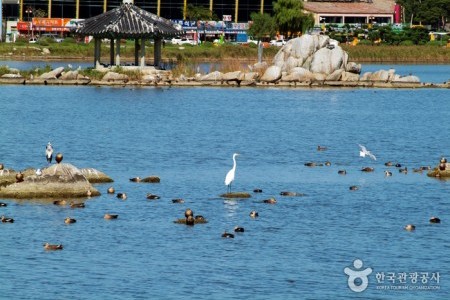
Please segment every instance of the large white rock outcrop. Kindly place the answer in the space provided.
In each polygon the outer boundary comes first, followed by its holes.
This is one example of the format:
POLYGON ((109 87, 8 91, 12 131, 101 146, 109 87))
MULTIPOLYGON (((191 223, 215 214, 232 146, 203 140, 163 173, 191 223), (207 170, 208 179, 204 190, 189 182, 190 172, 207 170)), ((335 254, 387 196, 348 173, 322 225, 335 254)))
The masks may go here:
POLYGON ((402 83, 406 82, 417 83, 421 81, 417 76, 401 76, 396 74, 394 69, 363 73, 360 79, 359 75, 362 69, 361 65, 354 62, 349 62, 349 57, 346 51, 341 48, 336 40, 331 39, 325 35, 310 35, 306 34, 300 37, 290 40, 281 48, 275 56, 272 62, 272 66, 269 66, 260 80, 267 82, 275 82, 279 80, 287 82, 302 82, 349 81, 353 82, 360 81, 391 83, 397 82, 402 83))

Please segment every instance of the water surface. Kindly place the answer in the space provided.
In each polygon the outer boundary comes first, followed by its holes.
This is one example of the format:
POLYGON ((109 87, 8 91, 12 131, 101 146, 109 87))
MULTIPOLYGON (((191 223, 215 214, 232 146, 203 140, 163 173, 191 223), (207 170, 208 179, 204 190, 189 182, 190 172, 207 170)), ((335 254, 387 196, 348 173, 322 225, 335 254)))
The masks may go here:
POLYGON ((15 224, 0 224, 1 238, 0 274, 1 298, 22 299, 86 298, 113 299, 140 299, 193 297, 201 299, 354 299, 402 299, 445 298, 450 288, 448 250, 450 246, 448 212, 449 182, 429 178, 423 173, 400 174, 396 168, 390 168, 394 176, 386 178, 384 162, 391 160, 412 169, 424 165, 436 165, 441 156, 449 156, 448 118, 450 113, 447 90, 345 89, 312 90, 267 88, 127 88, 27 86, 1 86, 0 160, 5 166, 17 169, 46 167, 44 152, 46 143, 51 140, 57 152, 64 153, 64 161, 81 168, 92 167, 111 175, 116 192, 127 192, 128 198, 125 202, 105 193, 110 184, 96 185, 103 195, 86 201, 86 209, 58 207, 43 201, 16 201, 5 199, 9 207, 0 207, 0 213, 15 219, 15 224), (375 275, 380 273, 440 273, 439 290, 380 290, 375 275), (344 271, 357 258, 373 269, 367 290, 358 294, 349 289, 344 271), (252 198, 245 200, 224 200, 218 196, 226 191, 223 181, 231 166, 233 152, 239 152, 234 190, 251 192, 252 198), (188 207, 208 220, 207 224, 190 227, 173 223, 188 207), (161 184, 138 184, 128 181, 132 176, 160 175, 161 184), (220 238, 224 230, 232 231, 235 225, 243 226, 246 231, 229 240, 220 238), (58 252, 46 252, 41 245, 46 242, 64 244, 65 250, 58 252), (378 157, 376 161, 360 157, 358 143, 364 145, 378 157), (308 161, 331 161, 332 166, 311 168, 303 166, 308 161), (303 197, 281 197, 280 191, 294 191, 307 194, 303 197), (107 212, 120 214, 116 221, 106 221, 102 217, 107 212), (146 199, 147 192, 160 195, 161 199, 152 202, 146 199), (444 222, 431 225, 428 220, 433 215, 439 216, 444 222), (68 216, 76 218, 78 223, 66 226, 63 219, 68 216), (416 224, 416 232, 407 232, 402 228, 409 223, 416 224), (261 201, 274 196, 279 202, 271 206, 261 201), (374 173, 364 173, 359 170, 366 166, 375 167, 374 173), (258 210, 260 217, 254 220, 249 217, 250 210, 258 210), (185 198, 185 204, 172 204, 174 198, 185 198), (327 151, 316 151, 317 145, 329 147, 327 151), (347 176, 337 175, 339 169, 347 169, 347 176), (353 184, 361 188, 353 193, 348 189, 353 184), (262 194, 252 194, 254 188, 264 189, 262 194))

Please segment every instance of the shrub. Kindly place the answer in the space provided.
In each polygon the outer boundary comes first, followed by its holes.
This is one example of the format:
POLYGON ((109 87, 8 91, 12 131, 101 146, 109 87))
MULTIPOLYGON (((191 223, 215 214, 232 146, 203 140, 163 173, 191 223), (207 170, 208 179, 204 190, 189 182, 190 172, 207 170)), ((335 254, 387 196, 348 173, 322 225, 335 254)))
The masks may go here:
POLYGON ((414 42, 410 40, 405 40, 401 42, 400 41, 400 45, 405 46, 413 46, 414 44, 414 42))

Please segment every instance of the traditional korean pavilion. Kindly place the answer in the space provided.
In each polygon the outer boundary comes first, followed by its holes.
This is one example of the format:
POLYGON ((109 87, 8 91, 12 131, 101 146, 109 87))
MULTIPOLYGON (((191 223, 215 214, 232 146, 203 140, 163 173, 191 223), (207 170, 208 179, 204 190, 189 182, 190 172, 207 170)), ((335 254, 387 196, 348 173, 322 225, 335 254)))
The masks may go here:
POLYGON ((94 66, 97 67, 101 64, 100 60, 101 56, 101 39, 110 39, 110 65, 120 66, 120 39, 135 39, 135 66, 145 67, 145 40, 150 39, 154 39, 154 66, 158 68, 161 62, 161 51, 163 39, 182 35, 184 32, 180 26, 170 21, 142 9, 127 1, 124 1, 121 6, 94 17, 85 20, 75 32, 84 36, 93 36, 95 42, 94 61, 94 66))

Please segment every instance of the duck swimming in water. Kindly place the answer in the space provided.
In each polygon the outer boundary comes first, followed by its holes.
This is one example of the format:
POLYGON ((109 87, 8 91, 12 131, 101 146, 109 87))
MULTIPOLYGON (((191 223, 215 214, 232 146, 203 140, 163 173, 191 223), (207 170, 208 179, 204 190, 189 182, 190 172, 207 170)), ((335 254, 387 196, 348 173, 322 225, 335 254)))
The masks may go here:
POLYGON ((250 213, 250 217, 255 218, 259 216, 258 212, 257 212, 254 210, 253 209, 250 213))
POLYGON ((45 250, 61 250, 63 249, 63 245, 61 244, 52 244, 46 243, 43 245, 45 250))
POLYGON ((239 226, 235 226, 234 231, 237 232, 243 232, 246 230, 244 228, 239 226))
POLYGON ((429 221, 431 222, 429 223, 441 223, 441 222, 440 218, 436 217, 432 216, 434 217, 431 217, 429 221))
POLYGON ((14 223, 14 219, 5 217, 6 216, 1 216, 1 222, 4 223, 14 223))
POLYGON ((67 217, 64 222, 67 224, 71 224, 76 223, 76 219, 75 219, 68 217, 67 217))
POLYGON ((234 238, 234 234, 229 233, 225 231, 222 235, 222 238, 234 238))
POLYGON ((404 229, 408 231, 414 231, 415 229, 415 225, 409 224, 405 226, 404 229))

